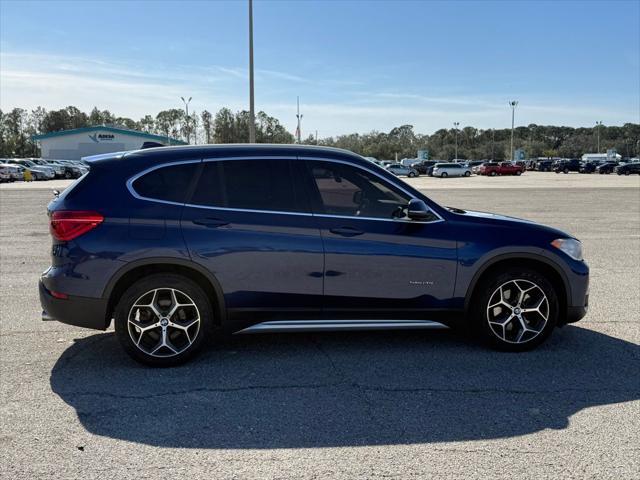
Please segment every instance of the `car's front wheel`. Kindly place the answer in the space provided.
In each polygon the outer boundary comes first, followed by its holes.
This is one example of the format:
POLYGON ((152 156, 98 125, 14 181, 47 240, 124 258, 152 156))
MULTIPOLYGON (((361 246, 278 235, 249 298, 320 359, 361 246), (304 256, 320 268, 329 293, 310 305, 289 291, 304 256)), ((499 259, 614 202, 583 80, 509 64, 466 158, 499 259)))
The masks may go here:
POLYGON ((507 351, 524 351, 532 349, 541 344, 550 335, 557 323, 559 312, 559 301, 552 284, 545 276, 534 270, 516 268, 505 271, 492 277, 482 287, 475 299, 473 307, 476 316, 475 320, 484 340, 497 349, 507 351))
POLYGON ((408 176, 409 178, 413 178, 417 175, 413 172, 409 172, 408 176))
POLYGON ((189 359, 201 349, 210 333, 213 325, 213 311, 211 303, 200 286, 188 278, 172 274, 156 274, 139 280, 129 287, 122 296, 115 310, 115 328, 118 339, 124 349, 131 357, 140 362, 152 366, 175 366, 189 359))
POLYGON ((465 177, 469 177, 471 174, 471 172, 469 171, 465 171, 464 175, 465 177))

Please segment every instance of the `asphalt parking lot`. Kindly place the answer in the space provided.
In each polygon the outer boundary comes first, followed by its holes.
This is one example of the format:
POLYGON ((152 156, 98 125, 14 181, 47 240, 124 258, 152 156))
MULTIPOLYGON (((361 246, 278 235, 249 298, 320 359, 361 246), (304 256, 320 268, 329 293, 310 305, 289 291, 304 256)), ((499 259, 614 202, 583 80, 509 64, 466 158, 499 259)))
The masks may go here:
POLYGON ((187 366, 164 370, 145 368, 133 363, 118 347, 112 332, 97 332, 41 321, 36 285, 40 272, 47 268, 50 242, 45 211, 52 187, 38 184, 0 189, 0 317, 1 447, 0 476, 9 479, 60 478, 384 478, 639 478, 640 472, 640 177, 561 175, 531 173, 522 177, 453 179, 416 178, 410 181, 442 204, 520 216, 564 229, 583 240, 591 273, 590 312, 582 322, 558 330, 542 348, 525 354, 497 353, 448 331, 292 334, 235 337, 211 349, 187 366))

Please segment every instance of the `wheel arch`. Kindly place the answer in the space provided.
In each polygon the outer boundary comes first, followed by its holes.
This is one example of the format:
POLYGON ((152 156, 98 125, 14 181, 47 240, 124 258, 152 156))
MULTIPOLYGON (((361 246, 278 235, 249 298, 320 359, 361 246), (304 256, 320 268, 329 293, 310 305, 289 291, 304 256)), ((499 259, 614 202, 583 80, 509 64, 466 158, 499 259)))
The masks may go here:
POLYGON ((571 292, 569 282, 561 267, 554 262, 542 256, 528 253, 515 253, 511 254, 505 254, 496 256, 486 261, 475 273, 467 289, 464 307, 466 313, 467 313, 478 290, 478 286, 482 281, 499 272, 512 267, 526 268, 530 268, 544 274, 551 282, 556 290, 560 304, 560 312, 566 312, 568 306, 571 300, 571 292))
POLYGON ((159 257, 141 260, 133 262, 122 268, 113 276, 103 293, 103 298, 107 300, 106 319, 105 328, 109 326, 119 299, 129 286, 138 280, 152 274, 167 273, 182 275, 196 282, 205 292, 212 302, 212 306, 216 315, 214 317, 217 326, 223 325, 226 318, 226 310, 222 288, 217 280, 212 274, 193 262, 172 258, 159 257))

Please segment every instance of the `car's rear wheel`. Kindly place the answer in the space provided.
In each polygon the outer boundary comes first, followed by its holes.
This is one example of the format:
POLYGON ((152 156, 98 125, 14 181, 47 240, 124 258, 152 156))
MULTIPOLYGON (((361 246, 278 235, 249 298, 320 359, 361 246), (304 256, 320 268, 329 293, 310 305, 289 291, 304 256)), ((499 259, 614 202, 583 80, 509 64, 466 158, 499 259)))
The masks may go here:
POLYGON ((516 176, 520 176, 522 173, 521 171, 516 171, 516 176))
POLYGON ((172 274, 155 274, 137 281, 126 290, 116 307, 115 316, 115 328, 118 339, 126 352, 137 361, 152 366, 172 366, 185 362, 200 350, 209 336, 213 325, 213 310, 211 304, 204 291, 193 281, 185 277, 172 274))
POLYGON ((471 172, 469 171, 465 171, 464 175, 465 177, 469 177, 471 174, 471 172))
POLYGON ((559 312, 559 301, 552 284, 545 276, 534 270, 514 268, 493 276, 481 288, 475 298, 473 309, 476 323, 484 340, 496 349, 515 352, 533 349, 546 340, 556 326, 559 312))
POLYGON ((443 178, 448 177, 448 173, 446 172, 442 172, 441 174, 441 178, 443 178))
POLYGON ((413 178, 417 175, 413 172, 409 172, 408 176, 409 178, 413 178))
POLYGON ((496 176, 497 174, 497 172, 493 171, 491 173, 490 171, 490 176, 496 176))

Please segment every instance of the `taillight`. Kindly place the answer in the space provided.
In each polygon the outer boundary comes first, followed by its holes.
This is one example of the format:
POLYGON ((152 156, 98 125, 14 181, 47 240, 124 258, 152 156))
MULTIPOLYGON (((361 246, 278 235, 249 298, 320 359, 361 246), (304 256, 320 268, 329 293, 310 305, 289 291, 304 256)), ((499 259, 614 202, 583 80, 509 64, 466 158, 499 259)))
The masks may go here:
POLYGON ((54 211, 51 216, 50 223, 50 232, 55 239, 62 241, 69 241, 78 237, 93 229, 103 222, 104 218, 100 213, 89 211, 54 211))

